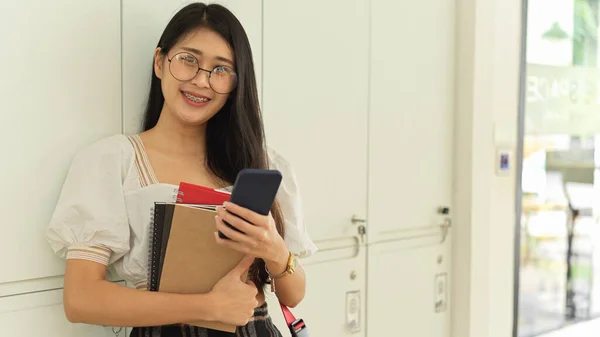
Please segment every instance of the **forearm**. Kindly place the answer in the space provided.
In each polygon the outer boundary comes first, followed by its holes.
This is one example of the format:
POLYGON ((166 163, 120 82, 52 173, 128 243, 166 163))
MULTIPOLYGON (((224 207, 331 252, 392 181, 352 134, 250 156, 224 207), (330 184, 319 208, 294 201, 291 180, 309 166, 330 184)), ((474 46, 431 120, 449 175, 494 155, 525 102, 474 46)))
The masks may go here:
MULTIPOLYGON (((306 281, 305 272, 301 265, 297 263, 294 274, 282 276, 274 280, 275 284, 275 292, 280 302, 285 305, 292 308, 298 305, 304 298, 306 290, 306 281)), ((286 269, 287 257, 285 260, 279 261, 266 261, 268 270, 274 275, 278 274, 286 269)), ((270 285, 268 285, 266 289, 270 289, 270 285)))
POLYGON ((65 312, 69 321, 77 323, 84 323, 97 325, 134 327, 139 326, 152 326, 173 324, 195 320, 213 320, 212 306, 210 295, 171 294, 167 293, 144 291, 130 288, 101 279, 93 280, 83 278, 76 275, 66 275, 65 279, 64 302, 65 312))
POLYGON ((189 295, 142 291, 129 288, 103 280, 99 280, 70 291, 65 296, 65 308, 68 318, 71 322, 111 326, 126 326, 130 327, 163 325, 179 323, 199 319, 201 315, 205 320, 210 320, 210 311, 205 309, 203 316, 201 307, 208 308, 207 302, 203 307, 202 302, 207 301, 206 295, 189 295))

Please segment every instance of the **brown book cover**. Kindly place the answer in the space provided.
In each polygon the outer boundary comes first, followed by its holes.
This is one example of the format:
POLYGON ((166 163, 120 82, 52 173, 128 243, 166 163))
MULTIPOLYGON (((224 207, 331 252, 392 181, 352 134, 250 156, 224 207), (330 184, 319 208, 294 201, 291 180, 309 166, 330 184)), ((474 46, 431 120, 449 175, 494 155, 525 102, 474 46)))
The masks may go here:
MULTIPOLYGON (((238 264, 243 259, 244 254, 217 244, 213 233, 217 232, 215 217, 216 211, 182 204, 174 204, 173 213, 166 246, 161 270, 158 291, 176 293, 201 294, 210 292, 215 284, 238 264)), ((195 321, 181 323, 202 327, 234 333, 237 327, 220 322, 195 321)))

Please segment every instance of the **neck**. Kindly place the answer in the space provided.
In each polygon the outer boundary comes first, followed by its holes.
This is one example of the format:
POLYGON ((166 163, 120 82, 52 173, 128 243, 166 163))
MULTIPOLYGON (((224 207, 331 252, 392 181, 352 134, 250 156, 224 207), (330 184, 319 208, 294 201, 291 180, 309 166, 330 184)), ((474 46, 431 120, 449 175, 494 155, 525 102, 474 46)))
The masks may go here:
POLYGON ((183 155, 204 156, 206 151, 206 123, 199 125, 185 125, 173 119, 169 113, 165 112, 166 107, 163 107, 159 120, 154 128, 148 131, 155 140, 155 144, 172 153, 178 153, 183 155))

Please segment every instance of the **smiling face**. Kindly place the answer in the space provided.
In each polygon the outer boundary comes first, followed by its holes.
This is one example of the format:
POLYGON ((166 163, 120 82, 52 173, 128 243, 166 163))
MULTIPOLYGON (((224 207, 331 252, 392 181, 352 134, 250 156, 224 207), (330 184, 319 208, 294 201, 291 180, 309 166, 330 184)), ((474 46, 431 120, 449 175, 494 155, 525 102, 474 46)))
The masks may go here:
POLYGON ((157 77, 161 79, 161 85, 165 102, 162 113, 168 113, 170 118, 174 118, 185 125, 203 125, 216 114, 223 107, 235 85, 237 80, 235 69, 233 52, 229 44, 219 35, 213 31, 202 27, 188 35, 174 46, 166 55, 161 54, 161 49, 156 49, 154 68, 157 77))

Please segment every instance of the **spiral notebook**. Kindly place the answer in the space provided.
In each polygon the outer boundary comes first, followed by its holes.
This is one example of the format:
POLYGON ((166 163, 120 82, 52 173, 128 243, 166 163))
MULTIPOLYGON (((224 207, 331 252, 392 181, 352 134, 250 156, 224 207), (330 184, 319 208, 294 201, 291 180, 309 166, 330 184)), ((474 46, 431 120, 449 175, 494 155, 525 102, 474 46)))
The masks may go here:
MULTIPOLYGON (((149 290, 174 293, 199 294, 210 292, 214 285, 240 262, 244 255, 238 252, 217 244, 214 238, 214 232, 216 232, 215 211, 203 206, 187 205, 171 203, 156 203, 154 209, 154 223, 151 235, 151 243, 149 263, 149 290)), ((229 332, 235 332, 237 327, 219 322, 195 321, 181 323, 229 332)))

